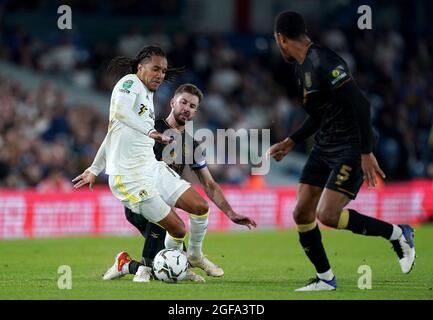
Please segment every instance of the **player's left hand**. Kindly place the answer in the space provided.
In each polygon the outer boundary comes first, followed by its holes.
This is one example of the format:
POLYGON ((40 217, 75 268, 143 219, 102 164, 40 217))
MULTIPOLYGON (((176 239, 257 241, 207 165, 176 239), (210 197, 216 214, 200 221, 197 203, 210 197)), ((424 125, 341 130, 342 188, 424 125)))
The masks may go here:
POLYGON ((257 225, 255 221, 251 218, 240 214, 238 214, 235 212, 230 212, 232 213, 228 216, 231 220, 233 222, 240 225, 244 225, 248 227, 250 229, 253 227, 257 227, 257 225))
POLYGON ((93 186, 95 182, 96 178, 96 176, 95 175, 91 173, 89 169, 86 169, 83 173, 79 175, 72 180, 75 184, 74 183, 74 188, 77 189, 87 184, 89 184, 89 189, 92 190, 93 190, 93 186))
POLYGON ((371 189, 375 188, 377 184, 376 178, 376 174, 379 174, 384 180, 386 176, 379 166, 377 161, 373 153, 368 153, 370 154, 362 154, 361 157, 361 166, 364 173, 365 179, 366 179, 368 188, 371 189))

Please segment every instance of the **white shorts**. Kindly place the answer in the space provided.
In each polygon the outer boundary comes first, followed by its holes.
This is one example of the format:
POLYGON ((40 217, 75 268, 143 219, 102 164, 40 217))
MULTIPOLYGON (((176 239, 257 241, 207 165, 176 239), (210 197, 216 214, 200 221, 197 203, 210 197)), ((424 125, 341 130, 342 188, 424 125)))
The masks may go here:
POLYGON ((113 195, 123 203, 127 207, 136 213, 140 213, 151 222, 158 222, 167 216, 173 206, 174 207, 179 197, 190 187, 190 183, 184 180, 163 161, 157 161, 156 164, 138 176, 134 176, 122 175, 123 176, 113 175, 109 175, 109 185, 113 195))

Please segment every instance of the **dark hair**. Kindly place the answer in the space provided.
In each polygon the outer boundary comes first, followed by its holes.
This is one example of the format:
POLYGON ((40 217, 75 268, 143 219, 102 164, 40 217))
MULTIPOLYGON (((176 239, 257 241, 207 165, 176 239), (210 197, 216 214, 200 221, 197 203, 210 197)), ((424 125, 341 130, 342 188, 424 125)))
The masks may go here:
POLYGON ((179 86, 176 90, 174 94, 175 96, 184 92, 189 93, 198 97, 199 101, 199 103, 201 102, 203 98, 203 94, 201 90, 196 86, 192 84, 187 83, 179 86))
MULTIPOLYGON (((128 74, 136 73, 138 64, 154 56, 167 57, 163 49, 157 46, 150 46, 143 47, 134 59, 122 56, 116 57, 111 60, 107 68, 108 73, 115 81, 128 74)), ((170 66, 167 70, 164 81, 170 82, 173 81, 176 76, 180 74, 184 71, 184 67, 176 68, 172 68, 170 66)))
POLYGON ((293 39, 297 39, 301 36, 307 33, 305 22, 302 16, 298 13, 289 11, 281 12, 276 18, 275 23, 275 32, 280 33, 288 38, 293 39))

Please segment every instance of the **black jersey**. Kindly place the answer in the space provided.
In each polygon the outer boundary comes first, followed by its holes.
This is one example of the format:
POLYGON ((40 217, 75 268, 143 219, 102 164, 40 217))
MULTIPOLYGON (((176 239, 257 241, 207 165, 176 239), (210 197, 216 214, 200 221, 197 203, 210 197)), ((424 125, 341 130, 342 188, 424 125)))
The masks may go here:
POLYGON ((320 124, 319 129, 314 138, 315 142, 314 146, 317 150, 329 153, 334 153, 344 149, 351 148, 359 149, 360 145, 360 136, 359 129, 351 109, 337 103, 333 99, 333 91, 348 80, 352 79, 346 62, 333 51, 325 47, 312 44, 309 48, 304 61, 301 65, 296 63, 295 72, 300 93, 303 95, 303 105, 307 113, 320 124))
POLYGON ((174 136, 176 142, 182 142, 174 147, 176 149, 171 151, 168 155, 169 159, 163 159, 163 149, 168 145, 157 142, 156 141, 153 149, 157 160, 163 160, 167 162, 172 169, 181 175, 187 163, 193 171, 207 166, 203 152, 203 151, 198 142, 188 135, 183 131, 181 132, 170 127, 168 123, 163 119, 159 119, 155 121, 155 129, 159 132, 163 133, 167 130, 170 130, 170 136, 174 136), (179 155, 176 150, 180 150, 179 155))

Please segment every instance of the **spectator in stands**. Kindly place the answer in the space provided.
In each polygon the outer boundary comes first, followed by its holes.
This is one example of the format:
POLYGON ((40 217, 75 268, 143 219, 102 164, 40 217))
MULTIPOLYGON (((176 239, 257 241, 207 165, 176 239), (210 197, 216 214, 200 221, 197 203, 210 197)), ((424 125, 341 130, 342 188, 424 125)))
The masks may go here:
MULTIPOLYGON (((178 82, 194 82, 205 89, 205 99, 201 106, 202 110, 194 123, 195 128, 270 128, 272 142, 279 141, 284 133, 299 126, 304 116, 296 86, 288 80, 291 69, 275 54, 272 39, 268 39, 268 49, 259 51, 240 49, 228 36, 200 33, 188 34, 180 32, 170 35, 157 26, 151 33, 132 27, 128 33, 119 37, 117 45, 102 42, 86 43, 71 37, 61 37, 57 40, 33 37, 24 27, 8 26, 0 30, 0 57, 29 68, 36 68, 37 72, 66 73, 68 81, 81 87, 109 90, 110 86, 99 72, 101 62, 116 54, 111 47, 117 48, 120 54, 128 55, 146 42, 155 42, 165 48, 172 60, 188 69, 178 82)), ((433 37, 426 37, 418 42, 418 48, 408 47, 411 40, 400 30, 386 26, 367 33, 354 33, 350 29, 338 28, 335 24, 319 37, 346 58, 347 62, 356 66, 356 77, 372 102, 372 114, 375 127, 379 134, 377 156, 387 174, 387 181, 410 179, 414 177, 433 177, 432 134, 433 112, 433 37), (412 56, 405 60, 409 48, 412 56)), ((1 108, 0 127, 0 187, 34 187, 52 166, 50 157, 56 155, 57 161, 64 161, 63 172, 68 178, 73 176, 94 156, 107 128, 104 115, 100 115, 92 105, 66 105, 64 93, 44 82, 35 90, 25 90, 17 83, 0 75, 0 104, 1 108)), ((243 182, 247 176, 246 172, 223 165, 216 174, 221 182, 243 182)), ((165 112, 172 87, 162 87, 156 98, 158 109, 165 112)), ((308 144, 297 146, 297 151, 307 154, 308 144)), ((316 30, 320 32, 320 24, 316 30)))

